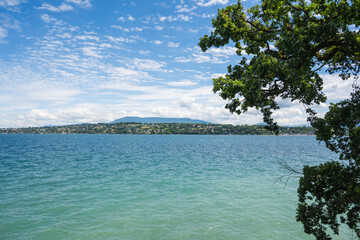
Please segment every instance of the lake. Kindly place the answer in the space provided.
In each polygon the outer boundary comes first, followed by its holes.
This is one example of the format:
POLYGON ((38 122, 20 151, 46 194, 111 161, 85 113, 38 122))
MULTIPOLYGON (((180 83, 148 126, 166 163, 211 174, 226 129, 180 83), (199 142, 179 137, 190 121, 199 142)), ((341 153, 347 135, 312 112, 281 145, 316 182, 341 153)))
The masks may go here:
POLYGON ((285 162, 296 169, 301 170, 303 164, 312 165, 337 158, 323 144, 319 144, 313 136, 211 136, 189 135, 5 135, 0 135, 0 239, 227 239, 315 239, 303 233, 302 225, 295 220, 297 201, 298 177, 284 178, 280 181, 275 180, 289 173, 279 165, 279 161, 285 162))

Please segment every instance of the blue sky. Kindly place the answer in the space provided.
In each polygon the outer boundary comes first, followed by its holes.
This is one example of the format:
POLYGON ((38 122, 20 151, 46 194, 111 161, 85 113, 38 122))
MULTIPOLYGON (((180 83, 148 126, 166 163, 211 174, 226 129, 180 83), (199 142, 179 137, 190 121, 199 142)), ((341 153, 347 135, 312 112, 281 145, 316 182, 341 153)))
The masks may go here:
MULTIPOLYGON (((212 91, 212 78, 225 74, 227 66, 239 60, 232 45, 202 53, 197 45, 200 37, 211 32, 211 19, 216 15, 217 9, 236 2, 229 0, 176 0, 172 1, 118 0, 50 0, 46 1, 16 0, 0 0, 0 127, 19 127, 84 123, 109 122, 124 116, 157 117, 186 117, 204 120, 216 123, 251 124, 262 122, 261 114, 254 110, 240 116, 230 114, 223 106, 227 103, 212 91)), ((281 109, 274 113, 275 118, 281 125, 303 124, 307 122, 303 106, 281 99, 281 109)), ((351 82, 343 82, 335 76, 324 75, 326 92, 331 102, 348 96, 351 89, 351 82)), ((249 6, 257 1, 244 1, 244 5, 249 6)), ((327 108, 327 104, 322 104, 319 108, 322 112, 327 108)))

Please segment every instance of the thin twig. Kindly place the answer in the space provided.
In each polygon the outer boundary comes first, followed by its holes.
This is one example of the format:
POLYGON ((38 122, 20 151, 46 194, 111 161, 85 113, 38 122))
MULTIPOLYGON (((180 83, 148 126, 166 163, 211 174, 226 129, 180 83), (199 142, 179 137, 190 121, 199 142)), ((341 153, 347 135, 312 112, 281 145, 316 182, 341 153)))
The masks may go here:
POLYGON ((289 172, 289 174, 283 175, 277 178, 276 179, 274 183, 278 183, 279 182, 284 178, 286 178, 284 189, 286 188, 288 182, 291 177, 295 178, 299 178, 304 174, 301 172, 296 170, 290 166, 290 165, 283 161, 278 161, 277 163, 284 169, 288 172, 289 172), (293 175, 296 174, 298 175, 293 175))

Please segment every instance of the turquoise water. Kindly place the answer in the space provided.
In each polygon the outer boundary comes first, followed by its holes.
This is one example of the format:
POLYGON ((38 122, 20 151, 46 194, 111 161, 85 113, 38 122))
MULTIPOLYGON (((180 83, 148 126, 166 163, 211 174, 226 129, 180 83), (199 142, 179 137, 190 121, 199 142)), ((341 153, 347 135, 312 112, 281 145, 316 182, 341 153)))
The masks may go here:
POLYGON ((285 181, 274 183, 277 178, 288 173, 279 166, 278 161, 285 161, 294 168, 301 169, 302 164, 316 164, 336 157, 312 137, 237 136, 135 135, 0 135, 0 239, 285 239, 314 239, 303 233, 301 224, 295 221, 297 197, 296 192, 298 178, 291 178, 285 187, 285 181))

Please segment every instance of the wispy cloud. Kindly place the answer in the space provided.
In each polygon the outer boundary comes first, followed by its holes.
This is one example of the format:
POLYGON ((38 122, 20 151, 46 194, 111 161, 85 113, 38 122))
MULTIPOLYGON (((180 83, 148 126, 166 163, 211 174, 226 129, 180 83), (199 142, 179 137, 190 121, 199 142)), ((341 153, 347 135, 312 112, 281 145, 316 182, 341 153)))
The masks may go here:
POLYGON ((17 11, 15 12, 19 11, 18 6, 23 3, 27 1, 25 0, 0 0, 0 7, 6 8, 8 10, 13 11, 17 11))
POLYGON ((336 101, 351 97, 350 96, 350 94, 353 89, 352 87, 353 81, 349 80, 345 81, 340 77, 338 75, 322 74, 323 75, 319 75, 323 78, 324 84, 323 91, 324 91, 329 101, 336 101))
POLYGON ((138 27, 132 27, 128 28, 117 25, 111 25, 112 28, 118 29, 125 32, 140 32, 144 30, 144 28, 138 27))
POLYGON ((83 40, 85 41, 90 40, 99 41, 99 37, 91 35, 81 35, 74 37, 78 40, 83 40))
POLYGON ((159 45, 163 44, 163 41, 157 40, 153 40, 155 41, 151 41, 149 42, 157 45, 159 45))
POLYGON ((215 14, 214 13, 208 14, 210 13, 204 13, 200 14, 193 12, 191 12, 190 15, 193 16, 204 18, 211 18, 215 17, 215 14))
POLYGON ((57 7, 56 7, 52 5, 47 3, 43 3, 42 6, 41 6, 36 9, 50 10, 48 11, 57 12, 70 11, 74 10, 72 6, 68 4, 64 3, 63 3, 57 7))
POLYGON ((195 29, 189 28, 188 31, 190 33, 198 33, 199 31, 199 29, 195 29))
POLYGON ((28 126, 29 124, 33 126, 58 125, 76 124, 83 123, 88 123, 109 122, 113 120, 120 115, 127 114, 123 111, 116 111, 115 113, 107 109, 107 107, 99 104, 86 103, 88 104, 79 104, 71 107, 60 109, 48 110, 39 108, 33 109, 26 114, 20 116, 16 121, 18 126, 28 126))
POLYGON ((127 14, 126 17, 122 16, 121 15, 118 19, 118 21, 124 22, 129 21, 131 22, 136 20, 135 19, 131 14, 127 14))
POLYGON ((170 22, 177 21, 190 21, 191 19, 191 17, 183 14, 179 14, 175 16, 170 15, 168 16, 159 16, 159 21, 162 22, 166 21, 170 22))
POLYGON ((174 12, 183 12, 187 13, 191 12, 196 9, 198 8, 196 6, 192 6, 191 8, 187 5, 177 5, 176 7, 176 11, 174 12))
POLYGON ((65 23, 61 20, 59 20, 55 18, 50 16, 47 14, 43 14, 39 17, 46 23, 52 23, 58 25, 62 25, 65 23))
POLYGON ((141 50, 140 49, 139 54, 143 55, 147 55, 151 52, 150 51, 146 50, 141 50))
POLYGON ((170 82, 166 83, 167 85, 172 86, 178 87, 189 86, 194 86, 199 84, 197 83, 192 81, 186 80, 186 81, 170 82))
POLYGON ((0 12, 0 43, 6 43, 5 39, 8 35, 9 34, 9 30, 13 30, 20 31, 20 22, 11 16, 7 14, 1 14, 0 12))
POLYGON ((162 3, 157 3, 153 4, 156 6, 160 6, 164 8, 170 8, 170 4, 169 6, 166 2, 160 2, 162 3))
POLYGON ((159 26, 155 26, 154 29, 160 31, 164 29, 164 27, 159 26))
POLYGON ((119 37, 107 36, 110 41, 117 43, 121 42, 124 43, 135 43, 136 41, 137 40, 128 38, 120 37, 119 37))
POLYGON ((180 43, 177 43, 169 42, 168 45, 170 47, 178 48, 180 45, 180 43))
POLYGON ((128 20, 131 21, 135 21, 135 19, 132 15, 128 14, 127 17, 128 15, 128 20))
POLYGON ((236 55, 236 48, 232 47, 214 48, 210 49, 206 52, 205 53, 201 51, 199 47, 195 47, 195 48, 188 49, 188 52, 190 52, 190 55, 186 56, 180 56, 175 58, 176 63, 177 62, 184 63, 192 62, 199 63, 209 63, 222 64, 227 62, 229 57, 235 55, 236 55))
POLYGON ((219 5, 224 5, 228 3, 230 1, 228 0, 207 0, 209 1, 203 0, 198 0, 197 3, 197 5, 205 7, 208 7, 214 5, 221 4, 219 5))
POLYGON ((0 26, 0 43, 7 37, 7 33, 8 35, 7 29, 3 28, 5 27, 0 26))
POLYGON ((87 56, 98 58, 103 58, 99 53, 97 48, 93 47, 83 47, 82 50, 84 55, 87 56))
POLYGON ((135 58, 131 59, 126 59, 125 62, 126 66, 127 66, 130 68, 134 68, 145 71, 162 71, 162 67, 166 66, 165 65, 165 62, 158 61, 150 59, 146 59, 135 58))
POLYGON ((83 8, 90 8, 92 6, 91 1, 92 0, 67 0, 65 1, 76 5, 83 8))
POLYGON ((18 104, 22 105, 23 104, 22 108, 26 108, 27 103, 32 103, 32 107, 40 104, 44 106, 61 104, 72 101, 83 92, 77 89, 72 89, 61 84, 55 83, 51 83, 41 80, 34 80, 25 83, 16 89, 10 88, 5 88, 6 92, 1 95, 6 96, 12 101, 8 102, 9 106, 13 108, 18 104), (15 100, 10 98, 15 92, 17 96, 15 100))

